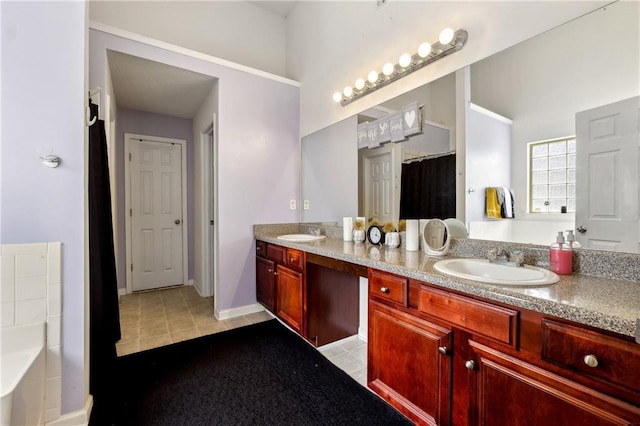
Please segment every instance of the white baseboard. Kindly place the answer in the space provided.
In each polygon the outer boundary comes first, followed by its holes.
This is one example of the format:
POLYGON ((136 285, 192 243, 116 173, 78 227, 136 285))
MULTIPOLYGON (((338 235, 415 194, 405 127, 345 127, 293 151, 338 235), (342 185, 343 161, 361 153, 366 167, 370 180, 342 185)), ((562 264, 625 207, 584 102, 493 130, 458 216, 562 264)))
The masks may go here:
POLYGON ((367 328, 365 327, 359 327, 358 330, 358 338, 366 343, 368 340, 367 336, 368 338, 367 328))
POLYGON ((84 426, 88 425, 93 404, 93 399, 92 395, 88 395, 87 399, 83 408, 79 410, 69 413, 63 415, 57 419, 46 423, 46 426, 84 426))
POLYGON ((219 320, 224 320, 236 317, 250 314, 265 311, 264 307, 260 303, 256 303, 251 305, 247 305, 235 308, 226 309, 219 311, 214 312, 215 317, 219 320))

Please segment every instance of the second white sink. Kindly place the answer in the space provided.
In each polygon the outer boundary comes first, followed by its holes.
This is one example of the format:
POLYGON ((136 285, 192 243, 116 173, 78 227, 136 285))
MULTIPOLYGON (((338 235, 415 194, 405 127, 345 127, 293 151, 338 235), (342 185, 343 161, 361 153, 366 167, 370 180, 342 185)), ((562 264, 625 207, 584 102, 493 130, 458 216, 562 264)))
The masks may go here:
POLYGON ((308 242, 317 241, 327 238, 323 235, 318 236, 309 234, 288 234, 286 235, 281 235, 277 237, 279 239, 294 242, 308 242))
POLYGON ((519 267, 511 265, 496 263, 491 263, 486 259, 448 259, 437 262, 433 266, 438 272, 457 277, 487 283, 509 286, 522 286, 545 285, 553 284, 559 281, 559 277, 554 272, 538 267, 526 265, 519 267))

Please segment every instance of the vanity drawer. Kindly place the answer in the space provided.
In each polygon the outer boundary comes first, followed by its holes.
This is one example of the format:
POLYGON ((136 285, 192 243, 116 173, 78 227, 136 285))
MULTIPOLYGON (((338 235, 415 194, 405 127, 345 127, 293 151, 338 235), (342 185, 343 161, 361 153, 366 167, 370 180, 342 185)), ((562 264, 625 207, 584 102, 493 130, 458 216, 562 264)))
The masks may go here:
POLYGON ((375 270, 369 268, 369 295, 374 298, 385 301, 407 306, 407 299, 408 280, 405 278, 375 270))
POLYGON ((287 249, 284 247, 276 245, 268 244, 267 247, 267 258, 268 258, 278 263, 282 264, 286 264, 286 255, 287 249))
POLYGON ((301 251, 293 249, 287 248, 286 253, 286 265, 294 269, 301 271, 304 269, 305 259, 305 253, 301 251))
POLYGON ((267 255, 267 243, 263 241, 256 241, 256 254, 259 256, 266 257, 267 255))
POLYGON ((462 296, 424 286, 421 286, 418 310, 423 313, 442 319, 454 325, 458 326, 475 334, 487 337, 515 348, 517 343, 518 325, 518 311, 505 308, 462 296))
POLYGON ((580 327, 548 319, 542 319, 542 358, 575 369, 597 378, 617 383, 636 390, 640 388, 640 345, 580 327))

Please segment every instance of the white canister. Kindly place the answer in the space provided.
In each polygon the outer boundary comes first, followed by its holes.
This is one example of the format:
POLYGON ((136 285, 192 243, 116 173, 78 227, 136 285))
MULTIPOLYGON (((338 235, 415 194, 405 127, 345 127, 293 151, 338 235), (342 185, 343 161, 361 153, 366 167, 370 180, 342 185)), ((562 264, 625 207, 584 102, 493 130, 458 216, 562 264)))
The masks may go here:
POLYGON ((353 241, 353 218, 351 217, 343 217, 343 241, 353 241))
POLYGON ((390 248, 396 248, 400 246, 400 234, 397 232, 390 232, 385 234, 385 245, 390 248))
POLYGON ((405 244, 406 251, 419 251, 419 233, 418 229, 419 225, 419 221, 414 219, 407 219, 406 222, 406 246, 405 244))

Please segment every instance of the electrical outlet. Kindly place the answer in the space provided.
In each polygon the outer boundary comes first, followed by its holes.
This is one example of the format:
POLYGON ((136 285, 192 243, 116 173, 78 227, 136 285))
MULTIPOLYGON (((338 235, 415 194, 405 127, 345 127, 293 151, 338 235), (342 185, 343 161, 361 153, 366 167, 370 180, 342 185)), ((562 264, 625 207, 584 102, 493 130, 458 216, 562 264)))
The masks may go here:
POLYGON ((296 201, 297 200, 294 199, 290 200, 290 210, 296 210, 296 201))
POLYGON ((304 200, 303 203, 303 209, 305 210, 309 210, 309 200, 304 200))

